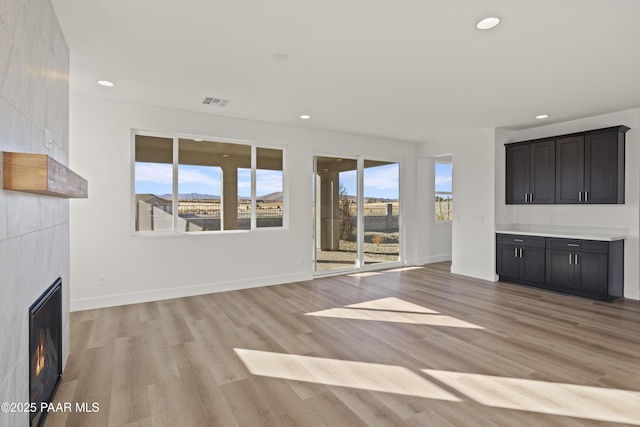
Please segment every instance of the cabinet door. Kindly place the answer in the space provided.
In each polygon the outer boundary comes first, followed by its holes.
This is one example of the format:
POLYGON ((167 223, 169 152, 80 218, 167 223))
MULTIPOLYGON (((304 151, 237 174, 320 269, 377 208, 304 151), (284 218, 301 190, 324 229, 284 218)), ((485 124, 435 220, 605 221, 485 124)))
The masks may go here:
POLYGON ((530 202, 534 204, 551 204, 555 203, 555 140, 533 143, 530 145, 529 154, 530 161, 529 190, 531 197, 530 202))
POLYGON ((550 285, 571 289, 574 288, 575 265, 570 262, 573 256, 572 252, 563 250, 546 249, 546 283, 550 285))
POLYGON ((521 270, 521 279, 538 283, 545 283, 545 248, 530 248, 524 247, 522 250, 522 258, 520 258, 521 270))
POLYGON ((497 245, 497 275, 512 278, 520 278, 520 264, 519 259, 516 255, 517 247, 512 245, 497 245))
POLYGON ((584 190, 584 136, 575 136, 556 140, 556 166, 555 183, 556 187, 555 196, 555 201, 559 204, 580 203, 582 198, 581 194, 584 190))
POLYGON ((575 289, 586 292, 604 295, 608 295, 608 279, 607 268, 608 262, 607 255, 593 253, 579 252, 574 255, 577 259, 574 260, 576 274, 575 289))
POLYGON ((515 144, 506 146, 506 204, 522 204, 527 203, 529 190, 529 168, 530 164, 529 155, 529 144, 515 144))
POLYGON ((624 168, 624 153, 619 153, 618 140, 618 132, 614 131, 610 132, 585 135, 585 185, 584 187, 586 203, 596 203, 600 204, 613 203, 624 203, 624 180, 619 181, 619 177, 624 175, 624 170, 620 171, 619 168, 624 168))

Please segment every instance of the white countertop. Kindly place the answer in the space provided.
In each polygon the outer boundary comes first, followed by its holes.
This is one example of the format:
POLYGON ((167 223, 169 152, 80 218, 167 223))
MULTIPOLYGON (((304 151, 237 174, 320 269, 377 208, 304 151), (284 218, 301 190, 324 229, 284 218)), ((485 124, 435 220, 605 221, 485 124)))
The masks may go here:
POLYGON ((584 227, 549 225, 520 224, 496 224, 495 233, 506 234, 513 234, 537 236, 588 240, 609 241, 623 240, 627 237, 628 233, 627 229, 614 228, 584 227))

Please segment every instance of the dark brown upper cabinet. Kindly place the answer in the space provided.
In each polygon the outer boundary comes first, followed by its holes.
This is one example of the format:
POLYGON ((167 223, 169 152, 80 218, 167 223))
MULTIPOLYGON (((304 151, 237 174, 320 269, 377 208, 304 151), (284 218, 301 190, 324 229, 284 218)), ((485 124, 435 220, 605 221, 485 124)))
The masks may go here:
POLYGON ((617 127, 588 132, 583 135, 575 135, 557 139, 556 144, 556 204, 624 204, 625 200, 625 132, 630 129, 625 126, 617 127))
POLYGON ((555 146, 555 140, 546 140, 538 142, 510 144, 506 146, 506 204, 555 204, 555 157, 556 153, 555 146))
POLYGON ((606 128, 542 139, 506 144, 506 204, 624 204, 625 190, 625 134, 630 128, 622 126, 606 128))

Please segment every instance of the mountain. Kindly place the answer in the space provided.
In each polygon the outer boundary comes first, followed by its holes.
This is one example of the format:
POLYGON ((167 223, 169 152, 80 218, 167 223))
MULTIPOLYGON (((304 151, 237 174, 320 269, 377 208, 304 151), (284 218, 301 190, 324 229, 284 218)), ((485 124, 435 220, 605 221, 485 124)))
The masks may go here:
POLYGON ((255 199, 266 201, 279 201, 283 200, 283 193, 281 192, 273 192, 275 193, 271 193, 264 195, 255 197, 257 198, 255 199))
MULTIPOLYGON (((219 200, 222 198, 218 195, 214 195, 197 193, 180 193, 179 196, 179 200, 191 199, 194 200, 219 200)), ((255 197, 259 200, 268 201, 281 201, 283 198, 283 192, 275 192, 255 197)), ((173 197, 171 194, 158 195, 158 196, 169 200, 173 197)), ((240 197, 244 200, 246 200, 249 198, 240 197)))
MULTIPOLYGON (((213 195, 196 193, 182 193, 178 195, 180 200, 185 199, 189 199, 202 200, 206 199, 219 200, 221 196, 217 195, 213 195)), ((161 197, 171 199, 173 195, 169 194, 164 194, 159 197, 161 197)))

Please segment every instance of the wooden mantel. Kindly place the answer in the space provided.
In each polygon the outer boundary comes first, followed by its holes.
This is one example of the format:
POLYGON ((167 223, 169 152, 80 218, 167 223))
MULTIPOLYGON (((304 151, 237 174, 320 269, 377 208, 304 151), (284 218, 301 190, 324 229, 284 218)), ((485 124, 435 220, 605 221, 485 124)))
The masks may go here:
POLYGON ((45 154, 38 154, 3 152, 3 189, 26 192, 65 198, 88 198, 88 186, 86 180, 72 171, 68 168, 45 154))

